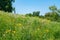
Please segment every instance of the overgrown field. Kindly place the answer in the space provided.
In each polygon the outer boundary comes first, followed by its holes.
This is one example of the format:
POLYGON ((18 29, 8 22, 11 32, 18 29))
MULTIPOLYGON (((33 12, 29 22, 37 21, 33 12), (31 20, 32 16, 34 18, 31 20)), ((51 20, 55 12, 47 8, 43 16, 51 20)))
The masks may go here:
POLYGON ((0 40, 60 40, 60 23, 58 22, 53 22, 49 20, 44 19, 36 17, 28 17, 21 15, 8 13, 2 12, 0 10, 0 40))

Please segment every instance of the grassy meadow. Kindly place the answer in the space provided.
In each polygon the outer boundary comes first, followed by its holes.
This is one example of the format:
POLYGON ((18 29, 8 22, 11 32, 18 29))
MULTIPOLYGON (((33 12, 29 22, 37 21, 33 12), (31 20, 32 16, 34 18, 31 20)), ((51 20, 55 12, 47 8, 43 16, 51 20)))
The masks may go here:
POLYGON ((17 14, 7 13, 9 12, 4 12, 0 11, 0 40, 60 40, 60 22, 56 22, 45 19, 40 18, 36 17, 31 17, 17 14))

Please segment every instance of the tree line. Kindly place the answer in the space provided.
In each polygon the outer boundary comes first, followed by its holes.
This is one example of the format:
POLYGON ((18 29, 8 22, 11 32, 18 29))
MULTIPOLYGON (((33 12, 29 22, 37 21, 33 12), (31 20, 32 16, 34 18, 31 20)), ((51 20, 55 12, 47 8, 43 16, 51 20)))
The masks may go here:
POLYGON ((34 11, 36 12, 26 14, 25 16, 28 16, 33 17, 31 16, 35 17, 34 16, 41 18, 44 18, 52 21, 56 21, 60 22, 60 9, 59 9, 54 5, 49 7, 50 12, 45 13, 45 15, 40 15, 40 11, 34 11))

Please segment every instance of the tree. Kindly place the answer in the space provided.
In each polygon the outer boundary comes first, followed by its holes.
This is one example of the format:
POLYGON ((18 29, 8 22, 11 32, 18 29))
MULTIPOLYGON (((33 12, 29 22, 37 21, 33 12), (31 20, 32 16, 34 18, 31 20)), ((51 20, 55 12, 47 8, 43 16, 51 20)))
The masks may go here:
POLYGON ((57 13, 60 13, 60 9, 56 10, 59 12, 57 13))
POLYGON ((25 16, 31 16, 29 17, 33 16, 32 17, 34 16, 41 17, 39 16, 40 12, 41 11, 34 11, 31 15, 31 13, 26 14, 25 16))
POLYGON ((37 12, 33 12, 33 16, 39 16, 40 12, 41 11, 35 11, 37 12))
POLYGON ((49 9, 53 12, 55 12, 59 14, 60 13, 60 9, 56 9, 58 8, 54 5, 52 6, 50 6, 49 9))
POLYGON ((45 18, 49 19, 53 21, 55 21, 59 20, 59 16, 60 18, 59 14, 60 10, 59 11, 55 5, 49 7, 49 9, 53 12, 49 12, 45 14, 45 18))
POLYGON ((0 10, 7 12, 12 12, 13 8, 12 6, 12 2, 14 2, 14 0, 0 0, 0 10))
POLYGON ((54 12, 58 9, 57 8, 54 4, 53 6, 50 6, 49 9, 53 12, 54 12))
POLYGON ((49 19, 50 20, 54 21, 58 20, 59 15, 55 12, 49 12, 45 14, 45 18, 49 19))
POLYGON ((30 12, 29 14, 24 15, 27 16, 31 16, 29 17, 33 16, 30 12))

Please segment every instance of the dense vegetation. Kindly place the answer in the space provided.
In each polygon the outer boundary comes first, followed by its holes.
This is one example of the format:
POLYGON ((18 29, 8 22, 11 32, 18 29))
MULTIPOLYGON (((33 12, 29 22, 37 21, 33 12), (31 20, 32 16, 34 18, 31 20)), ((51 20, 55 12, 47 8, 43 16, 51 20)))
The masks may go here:
POLYGON ((13 12, 11 11, 15 8, 12 7, 12 3, 16 0, 0 0, 0 10, 7 12, 13 12))
POLYGON ((14 0, 0 0, 0 10, 3 10, 1 11, 0 12, 0 40, 60 40, 60 9, 59 9, 54 5, 49 7, 50 11, 51 12, 47 12, 44 16, 40 15, 40 11, 34 11, 33 13, 29 13, 25 15, 13 14, 7 12, 12 12, 14 9, 14 14, 15 12, 15 8, 12 7, 12 2, 16 1, 14 0), (6 12, 3 12, 4 11, 6 12))
POLYGON ((59 9, 54 5, 49 7, 50 12, 45 13, 45 15, 40 15, 40 11, 34 11, 33 13, 29 13, 25 15, 27 16, 34 17, 44 18, 49 20, 54 21, 60 22, 60 9, 59 9))
POLYGON ((12 14, 5 12, 1 12, 0 10, 0 40, 60 40, 60 22, 56 22, 45 19, 40 18, 36 17, 32 17, 26 16, 28 17, 21 15, 16 14, 12 14))

